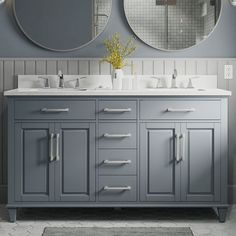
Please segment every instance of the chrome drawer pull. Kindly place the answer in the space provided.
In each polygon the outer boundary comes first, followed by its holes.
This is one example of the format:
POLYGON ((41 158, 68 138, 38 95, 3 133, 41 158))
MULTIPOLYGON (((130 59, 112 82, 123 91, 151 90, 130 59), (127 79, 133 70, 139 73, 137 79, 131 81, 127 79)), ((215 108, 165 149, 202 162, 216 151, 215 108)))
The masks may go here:
POLYGON ((58 113, 65 112, 69 112, 69 108, 55 109, 42 108, 41 111, 41 112, 48 113, 58 113))
POLYGON ((184 161, 185 159, 185 134, 181 134, 179 138, 180 138, 180 157, 181 161, 184 161))
POLYGON ((103 190, 106 191, 130 191, 131 190, 131 186, 119 187, 114 187, 104 186, 103 190))
POLYGON ((129 134, 111 134, 105 133, 103 136, 106 138, 127 138, 131 137, 131 136, 130 132, 129 134))
POLYGON ((54 161, 53 148, 53 142, 54 134, 52 133, 50 134, 49 143, 49 154, 50 162, 53 162, 54 161))
POLYGON ((195 108, 191 108, 181 109, 167 108, 166 111, 167 112, 194 112, 197 110, 195 108))
POLYGON ((103 164, 110 165, 120 165, 131 164, 131 160, 117 161, 113 160, 115 161, 107 160, 105 160, 104 159, 103 164))
POLYGON ((59 147, 60 145, 59 144, 60 134, 56 134, 56 161, 59 161, 60 160, 59 151, 59 147))
POLYGON ((123 109, 116 109, 104 108, 104 110, 102 111, 109 113, 119 113, 130 112, 133 110, 131 108, 123 109))
POLYGON ((179 142, 180 136, 181 135, 177 134, 175 136, 175 158, 177 162, 180 162, 180 158, 179 155, 180 157, 179 153, 180 155, 179 150, 179 142))

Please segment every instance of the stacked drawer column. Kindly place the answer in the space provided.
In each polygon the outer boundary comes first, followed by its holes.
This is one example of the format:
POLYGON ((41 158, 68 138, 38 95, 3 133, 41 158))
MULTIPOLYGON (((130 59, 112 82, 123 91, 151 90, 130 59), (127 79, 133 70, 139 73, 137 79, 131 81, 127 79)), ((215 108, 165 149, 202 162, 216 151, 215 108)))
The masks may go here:
POLYGON ((113 202, 122 202, 137 201, 137 126, 137 101, 128 101, 118 100, 114 101, 110 100, 99 100, 99 116, 98 139, 98 149, 99 147, 98 156, 98 172, 99 176, 98 183, 98 201, 113 202))

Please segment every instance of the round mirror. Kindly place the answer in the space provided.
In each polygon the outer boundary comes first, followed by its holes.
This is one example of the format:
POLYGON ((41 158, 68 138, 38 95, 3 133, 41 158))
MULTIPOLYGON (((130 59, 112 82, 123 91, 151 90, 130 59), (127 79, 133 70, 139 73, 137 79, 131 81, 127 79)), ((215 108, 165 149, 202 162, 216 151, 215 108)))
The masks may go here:
POLYGON ((221 0, 124 0, 124 6, 126 17, 131 28, 138 37, 147 44, 157 49, 166 50, 179 50, 191 47, 198 44, 209 36, 218 22, 221 9, 221 0))
POLYGON ((69 51, 77 49, 87 44, 96 38, 104 29, 108 21, 111 12, 112 0, 14 0, 14 13, 19 26, 25 35, 36 44, 46 49, 58 51, 69 51))

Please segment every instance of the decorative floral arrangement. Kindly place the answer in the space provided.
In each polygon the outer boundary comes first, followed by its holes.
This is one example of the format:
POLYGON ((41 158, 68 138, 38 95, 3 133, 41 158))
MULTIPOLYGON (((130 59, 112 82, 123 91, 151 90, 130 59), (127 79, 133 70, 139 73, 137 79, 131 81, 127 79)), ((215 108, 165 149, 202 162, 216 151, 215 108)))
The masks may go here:
POLYGON ((105 58, 101 61, 110 63, 113 67, 115 69, 121 69, 126 66, 128 65, 125 61, 126 57, 127 57, 131 54, 136 50, 136 46, 133 38, 131 38, 126 42, 125 43, 121 41, 120 35, 117 33, 116 33, 111 38, 104 41, 104 44, 107 50, 108 53, 105 58))

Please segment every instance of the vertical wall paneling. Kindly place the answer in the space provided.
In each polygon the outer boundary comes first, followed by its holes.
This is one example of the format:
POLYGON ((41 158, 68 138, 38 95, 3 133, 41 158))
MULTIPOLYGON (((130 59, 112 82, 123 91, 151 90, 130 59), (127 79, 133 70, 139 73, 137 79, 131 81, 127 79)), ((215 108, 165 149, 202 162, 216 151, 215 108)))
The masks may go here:
POLYGON ((181 60, 183 59, 179 60, 176 60, 175 63, 175 67, 174 65, 175 69, 177 69, 178 74, 185 75, 186 73, 186 65, 185 60, 181 60))
POLYGON ((111 73, 111 65, 107 63, 103 62, 100 62, 100 71, 101 75, 110 75, 111 73))
POLYGON ((130 74, 134 73, 132 74, 136 73, 138 75, 142 75, 143 73, 143 69, 142 60, 135 60, 131 61, 128 61, 128 64, 132 66, 128 66, 125 71, 126 74, 130 74))
POLYGON ((62 71, 63 74, 68 74, 68 61, 66 60, 58 60, 57 63, 57 71, 60 71, 58 70, 62 71))
POLYGON ((47 74, 52 75, 56 74, 58 73, 57 68, 57 62, 54 60, 48 60, 46 64, 46 70, 47 74))
POLYGON ((143 66, 143 75, 153 75, 154 73, 154 71, 153 60, 144 60, 143 63, 142 68, 143 66))
POLYGON ((47 73, 46 70, 47 69, 46 65, 46 61, 44 60, 40 60, 36 61, 36 67, 35 71, 36 69, 36 74, 39 75, 45 75, 47 73))
MULTIPOLYGON (((134 64, 136 64, 136 59, 135 62, 131 62, 133 61, 131 59, 127 59, 126 62, 127 66, 125 67, 124 67, 123 71, 124 69, 124 74, 127 75, 131 75, 132 73, 132 71, 133 69, 137 71, 139 69, 141 69, 139 68, 136 68, 138 67, 134 64)), ((140 61, 141 65, 141 67, 142 69, 142 61, 140 61)), ((137 74, 141 74, 143 73, 139 73, 137 72, 137 74)), ((137 62, 138 64, 138 59, 137 62)))
POLYGON ((99 75, 100 73, 100 61, 98 60, 90 60, 89 67, 89 74, 94 75, 99 75))
POLYGON ((77 75, 78 73, 78 61, 76 60, 72 60, 68 61, 68 74, 71 75, 77 75))
POLYGON ((165 60, 164 66, 165 70, 164 68, 164 74, 168 75, 173 74, 175 67, 175 61, 173 60, 165 60))
POLYGON ((36 73, 36 66, 35 61, 31 60, 27 61, 29 60, 25 61, 25 74, 28 75, 32 75, 36 73))
MULTIPOLYGON (((230 89, 233 93, 229 103, 229 126, 232 127, 229 131, 229 154, 230 158, 229 163, 229 183, 231 191, 231 197, 236 203, 236 176, 235 172, 236 164, 236 134, 235 130, 236 124, 236 107, 235 103, 236 97, 236 59, 175 59, 131 59, 127 60, 129 65, 123 69, 126 75, 132 74, 134 72, 145 75, 169 74, 173 73, 174 68, 178 69, 178 74, 192 74, 190 75, 199 74, 218 75, 218 87, 222 89, 230 89), (234 69, 234 80, 224 80, 224 65, 233 63, 234 69)), ((0 105, 0 176, 0 202, 6 201, 7 167, 7 148, 6 137, 7 133, 6 126, 7 121, 6 112, 6 98, 3 97, 3 91, 15 88, 17 86, 16 79, 16 75, 21 74, 57 74, 58 70, 62 70, 64 74, 110 74, 112 70, 112 66, 106 63, 101 63, 99 59, 57 59, 21 59, 0 59, 0 94, 1 98, 0 105)))
POLYGON ((197 74, 196 65, 196 61, 192 59, 188 59, 187 61, 186 59, 186 74, 189 75, 195 75, 197 74))
POLYGON ((161 75, 164 75, 164 61, 162 60, 154 60, 154 66, 153 71, 154 69, 154 75, 159 75, 157 74, 161 75))
POLYGON ((16 60, 15 62, 15 66, 14 81, 14 87, 17 87, 18 86, 17 81, 17 75, 24 75, 25 73, 25 62, 21 60, 16 60))
POLYGON ((217 75, 218 73, 218 66, 217 66, 218 64, 217 60, 208 60, 207 63, 207 74, 210 75, 217 75))
POLYGON ((228 81, 224 80, 224 65, 228 64, 228 61, 226 60, 222 60, 218 61, 218 87, 221 89, 227 89, 227 82, 228 81))
POLYGON ((80 75, 84 75, 89 74, 89 61, 87 60, 80 60, 79 63, 79 73, 80 75))
POLYGON ((207 73, 207 62, 204 60, 197 60, 196 67, 197 65, 196 73, 197 71, 197 75, 206 75, 207 73))

